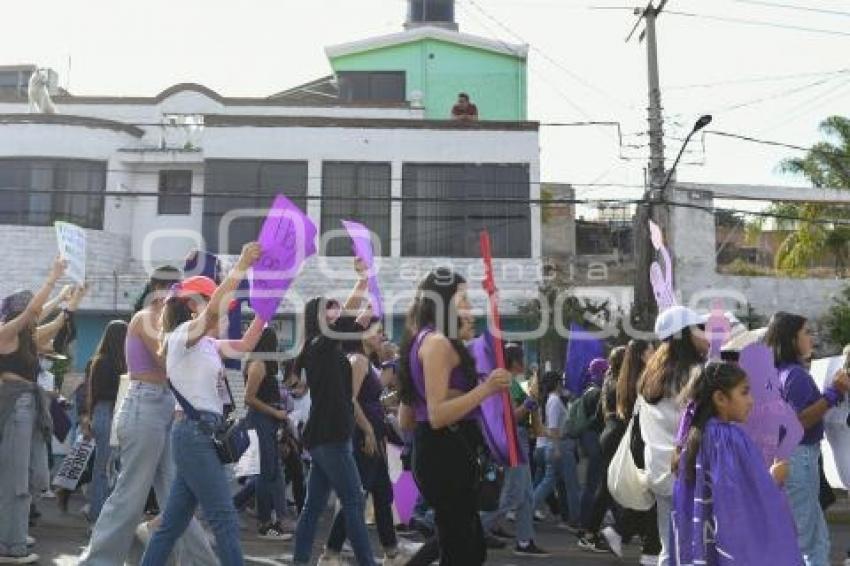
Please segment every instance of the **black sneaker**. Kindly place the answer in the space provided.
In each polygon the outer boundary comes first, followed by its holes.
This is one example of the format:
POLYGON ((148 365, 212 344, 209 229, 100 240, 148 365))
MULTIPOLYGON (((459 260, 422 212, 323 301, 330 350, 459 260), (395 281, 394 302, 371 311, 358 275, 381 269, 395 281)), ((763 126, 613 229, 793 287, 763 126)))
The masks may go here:
POLYGON ((486 545, 488 549, 497 550, 504 549, 506 546, 506 542, 489 534, 485 534, 485 539, 486 545))
POLYGON ((536 546, 533 540, 526 546, 524 546, 517 544, 514 549, 513 554, 517 556, 525 556, 541 558, 546 558, 551 556, 551 554, 536 546))
POLYGON ((511 540, 515 538, 515 535, 508 532, 500 525, 490 531, 490 534, 498 538, 502 539, 511 540))
POLYGON ((598 537, 590 535, 585 535, 580 537, 579 537, 577 545, 583 550, 594 553, 598 553, 600 554, 612 552, 606 542, 598 537))
POLYGON ((269 540, 288 541, 292 539, 292 534, 283 532, 276 524, 261 526, 257 535, 260 539, 269 540))

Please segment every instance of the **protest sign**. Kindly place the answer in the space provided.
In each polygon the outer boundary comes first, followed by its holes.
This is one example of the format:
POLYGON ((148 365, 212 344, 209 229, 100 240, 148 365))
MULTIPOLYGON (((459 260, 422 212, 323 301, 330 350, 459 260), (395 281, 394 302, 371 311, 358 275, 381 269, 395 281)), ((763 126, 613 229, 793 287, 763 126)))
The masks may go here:
POLYGON ((52 483, 56 486, 72 491, 76 489, 80 479, 85 471, 89 461, 95 449, 95 442, 93 438, 86 439, 80 434, 71 450, 66 456, 52 483))
POLYGON ((85 285, 86 265, 86 235, 84 230, 78 226, 67 222, 57 221, 54 224, 56 232, 58 245, 60 256, 68 262, 67 272, 68 276, 80 285, 85 285))
POLYGON ((374 316, 378 318, 383 318, 383 304, 374 263, 374 255, 372 243, 371 233, 368 228, 361 224, 356 222, 343 220, 342 223, 352 239, 355 256, 363 262, 367 271, 367 281, 370 300, 374 316))

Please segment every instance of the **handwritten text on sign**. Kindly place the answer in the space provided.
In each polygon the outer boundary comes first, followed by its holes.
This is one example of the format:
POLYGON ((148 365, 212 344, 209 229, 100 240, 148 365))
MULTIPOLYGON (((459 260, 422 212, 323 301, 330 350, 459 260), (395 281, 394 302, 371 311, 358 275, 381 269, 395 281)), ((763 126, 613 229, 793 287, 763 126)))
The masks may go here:
POLYGON ((86 235, 84 230, 78 226, 66 222, 58 221, 54 223, 56 231, 58 246, 60 255, 68 262, 68 275, 74 280, 81 285, 85 284, 86 264, 86 235))
POLYGON ((72 491, 76 489, 80 479, 86 468, 95 448, 95 444, 94 439, 85 439, 80 436, 71 451, 65 458, 53 482, 55 486, 64 488, 72 491))
POLYGON ((262 255, 253 267, 251 277, 250 302, 253 309, 262 320, 268 321, 273 317, 284 294, 300 271, 305 260, 316 253, 315 241, 317 230, 312 221, 295 205, 283 195, 278 195, 275 200, 263 225, 258 240, 262 248, 262 255))

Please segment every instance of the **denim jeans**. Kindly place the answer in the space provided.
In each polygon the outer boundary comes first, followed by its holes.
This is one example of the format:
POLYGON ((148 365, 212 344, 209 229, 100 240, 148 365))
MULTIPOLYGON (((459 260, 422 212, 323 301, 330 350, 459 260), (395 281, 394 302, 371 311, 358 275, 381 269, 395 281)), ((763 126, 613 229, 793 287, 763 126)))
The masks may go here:
POLYGON ((223 418, 217 414, 201 411, 199 421, 181 417, 174 425, 172 435, 172 451, 177 473, 162 516, 162 523, 153 535, 142 560, 142 566, 158 566, 166 563, 177 540, 187 528, 199 504, 215 536, 217 554, 222 566, 240 566, 244 564, 239 538, 239 521, 230 493, 228 479, 211 438, 211 432, 221 424, 223 418))
POLYGON ((112 452, 109 442, 114 404, 110 402, 100 401, 93 407, 92 428, 95 441, 95 451, 92 478, 89 519, 93 523, 97 521, 104 503, 109 494, 109 466, 112 452))
MULTIPOLYGON (((381 435, 377 440, 382 451, 373 456, 369 456, 360 448, 355 449, 355 459, 364 491, 372 495, 376 526, 380 543, 384 549, 395 549, 398 544, 392 511, 393 495, 386 456, 383 452, 384 439, 381 435)), ((336 515, 325 547, 337 553, 341 550, 346 537, 345 518, 344 510, 340 510, 336 515)), ((355 434, 355 446, 362 446, 362 435, 355 434)))
POLYGON ((661 544, 661 549, 659 553, 658 566, 669 566, 670 562, 669 546, 670 526, 670 519, 673 503, 672 496, 661 496, 656 494, 657 523, 659 536, 661 544))
MULTIPOLYGON (((515 511, 516 517, 516 540, 526 544, 534 538, 533 518, 534 504, 534 494, 530 466, 526 463, 512 468, 506 466, 503 486, 498 510, 482 514, 481 518, 483 527, 487 531, 493 530, 509 511, 515 511)), ((527 430, 521 426, 518 430, 518 439, 521 447, 528 447, 527 430)))
POLYGON ((258 521, 263 524, 270 523, 273 509, 277 520, 282 520, 286 512, 285 486, 284 477, 282 472, 277 437, 279 422, 270 416, 250 409, 248 413, 249 426, 255 427, 259 444, 260 460, 260 474, 256 479, 256 500, 258 521))
MULTIPOLYGON (((161 504, 168 500, 174 476, 174 467, 171 452, 171 429, 176 401, 166 386, 150 384, 133 380, 117 418, 117 431, 121 469, 112 492, 107 499, 94 526, 89 546, 81 558, 81 564, 92 566, 112 566, 123 563, 129 552, 152 485, 161 504)), ((201 527, 195 519, 180 544, 180 563, 201 565, 214 564, 216 559, 201 527)))
POLYGON ((565 484, 566 492, 565 496, 566 502, 562 499, 560 503, 562 516, 564 506, 568 509, 569 522, 574 525, 578 525, 580 521, 580 499, 581 489, 578 478, 576 454, 577 440, 569 438, 564 438, 557 441, 560 449, 560 457, 555 461, 553 456, 554 448, 551 444, 546 450, 546 465, 543 479, 536 487, 534 495, 534 508, 538 509, 550 494, 555 491, 557 479, 561 478, 565 484))
POLYGON ((830 546, 829 533, 819 501, 819 492, 820 484, 818 462, 820 451, 819 443, 814 445, 799 445, 791 455, 789 473, 785 486, 795 523, 797 527, 799 545, 806 566, 825 566, 829 564, 829 556, 830 546))
POLYGON ((588 461, 585 484, 581 496, 581 526, 588 529, 593 520, 593 516, 595 497, 605 469, 603 460, 599 433, 592 430, 585 430, 580 436, 578 440, 584 454, 588 461))
POLYGON ((0 511, 0 556, 26 556, 28 552, 26 542, 31 499, 29 478, 31 456, 36 448, 45 451, 43 443, 34 441, 34 436, 41 434, 34 431, 35 416, 35 400, 32 393, 24 393, 16 401, 14 410, 4 425, 0 442, 0 511))
POLYGON ((351 441, 339 443, 328 443, 313 447, 309 451, 312 462, 307 482, 307 496, 303 510, 297 524, 295 536, 294 564, 309 564, 319 519, 327 507, 328 499, 331 491, 335 492, 341 503, 345 518, 346 531, 359 566, 376 566, 370 543, 364 517, 364 501, 361 484, 353 454, 351 441))

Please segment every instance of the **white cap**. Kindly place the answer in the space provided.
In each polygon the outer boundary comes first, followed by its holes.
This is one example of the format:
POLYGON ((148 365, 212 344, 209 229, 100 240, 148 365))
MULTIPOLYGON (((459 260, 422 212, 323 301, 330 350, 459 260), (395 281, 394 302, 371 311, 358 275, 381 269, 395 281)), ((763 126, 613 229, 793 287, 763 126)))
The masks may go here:
POLYGON ((674 305, 659 313, 655 323, 655 333, 660 340, 665 340, 673 336, 688 327, 705 324, 707 320, 707 315, 701 315, 692 309, 678 305, 674 305))

